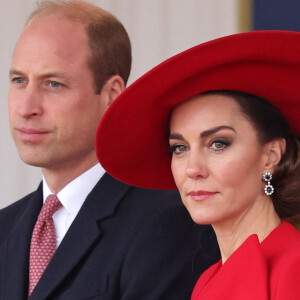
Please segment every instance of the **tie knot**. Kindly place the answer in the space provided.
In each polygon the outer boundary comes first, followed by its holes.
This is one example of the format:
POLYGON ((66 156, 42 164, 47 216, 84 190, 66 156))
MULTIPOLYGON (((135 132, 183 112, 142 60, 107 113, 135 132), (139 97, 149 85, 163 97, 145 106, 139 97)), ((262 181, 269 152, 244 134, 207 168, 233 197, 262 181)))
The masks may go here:
POLYGON ((62 205, 59 200, 57 196, 54 194, 52 194, 47 197, 45 202, 40 213, 39 218, 41 218, 41 220, 46 220, 52 217, 53 215, 62 205))

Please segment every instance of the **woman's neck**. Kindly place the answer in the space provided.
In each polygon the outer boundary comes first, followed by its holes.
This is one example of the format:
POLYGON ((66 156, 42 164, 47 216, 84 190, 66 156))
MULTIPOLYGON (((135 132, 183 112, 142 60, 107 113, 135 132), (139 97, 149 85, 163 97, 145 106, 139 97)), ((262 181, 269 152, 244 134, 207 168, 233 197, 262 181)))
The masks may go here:
POLYGON ((251 209, 236 217, 236 218, 221 222, 212 225, 215 231, 220 249, 223 264, 241 245, 250 235, 255 234, 258 236, 259 242, 262 242, 276 227, 280 225, 281 221, 275 210, 273 205, 271 199, 258 211, 255 209, 251 209))

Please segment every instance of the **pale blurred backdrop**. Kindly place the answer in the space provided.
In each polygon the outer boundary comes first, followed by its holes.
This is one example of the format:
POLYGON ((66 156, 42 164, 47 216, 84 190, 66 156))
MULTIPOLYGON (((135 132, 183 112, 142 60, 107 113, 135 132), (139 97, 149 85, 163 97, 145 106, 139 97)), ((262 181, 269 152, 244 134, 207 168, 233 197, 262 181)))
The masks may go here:
MULTIPOLYGON (((88 1, 107 10, 113 14, 123 23, 129 34, 132 43, 133 53, 133 64, 129 84, 161 61, 175 54, 202 42, 241 31, 247 26, 247 0, 93 0, 88 1)), ((15 43, 21 31, 30 12, 34 9, 36 0, 5 0, 0 3, 0 49, 1 53, 0 60, 0 93, 1 97, 0 118, 0 166, 0 186, 1 192, 0 207, 4 207, 36 189, 41 179, 41 172, 39 168, 31 167, 24 164, 20 159, 9 131, 7 101, 7 95, 9 83, 8 74, 11 58, 15 43)))

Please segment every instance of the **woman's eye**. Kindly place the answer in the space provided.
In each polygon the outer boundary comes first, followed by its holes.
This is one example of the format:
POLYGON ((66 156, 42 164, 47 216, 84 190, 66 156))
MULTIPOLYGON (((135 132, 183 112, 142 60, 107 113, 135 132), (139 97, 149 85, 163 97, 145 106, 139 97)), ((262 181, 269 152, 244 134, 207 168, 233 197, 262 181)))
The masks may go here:
POLYGON ((179 144, 181 145, 176 145, 170 146, 170 152, 176 154, 180 154, 186 151, 187 151, 188 148, 186 146, 179 144))
POLYGON ((216 140, 215 140, 211 143, 210 148, 214 150, 215 151, 219 151, 224 150, 228 145, 229 147, 230 143, 228 140, 224 139, 218 139, 216 140))

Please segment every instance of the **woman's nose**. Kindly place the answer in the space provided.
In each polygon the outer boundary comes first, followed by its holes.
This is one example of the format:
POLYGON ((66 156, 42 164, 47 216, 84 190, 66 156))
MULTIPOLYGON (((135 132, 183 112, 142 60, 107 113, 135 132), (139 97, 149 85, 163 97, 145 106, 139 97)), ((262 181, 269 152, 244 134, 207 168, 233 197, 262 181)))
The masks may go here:
POLYGON ((206 178, 208 175, 208 167, 206 162, 205 155, 199 151, 190 151, 190 154, 188 160, 187 159, 186 173, 188 177, 193 179, 202 178, 206 178))

